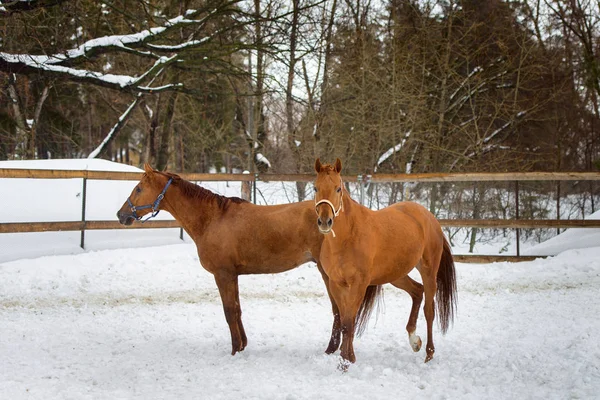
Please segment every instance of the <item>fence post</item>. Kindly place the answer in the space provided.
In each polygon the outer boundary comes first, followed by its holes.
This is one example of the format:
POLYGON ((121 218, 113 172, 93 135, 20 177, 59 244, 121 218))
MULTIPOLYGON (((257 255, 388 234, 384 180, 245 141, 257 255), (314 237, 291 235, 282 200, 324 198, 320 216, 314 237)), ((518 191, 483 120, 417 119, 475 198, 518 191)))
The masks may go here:
MULTIPOLYGON (((515 181, 515 198, 516 212, 515 219, 518 220, 519 218, 519 181, 515 181)), ((516 255, 520 257, 520 229, 516 227, 516 255)))
POLYGON ((358 175, 357 178, 357 182, 359 186, 359 200, 361 205, 364 205, 364 187, 362 183, 362 175, 358 175))
POLYGON ((85 213, 86 215, 86 202, 87 182, 87 171, 83 179, 82 202, 82 218, 81 216, 82 224, 81 233, 80 246, 83 250, 84 249, 85 241, 85 234, 86 218, 85 213))
POLYGON ((594 183, 596 182, 592 181, 589 181, 590 190, 591 196, 591 212, 594 213, 595 211, 595 207, 594 194, 595 196, 594 189, 594 183))
MULTIPOLYGON (((372 177, 373 176, 369 174, 365 176, 365 180, 363 186, 365 186, 368 188, 369 188, 371 181, 372 177)), ((368 207, 369 208, 371 208, 372 204, 372 202, 371 201, 368 207)), ((372 200, 372 197, 369 198, 372 200)), ((364 188, 363 191, 364 193, 364 188)), ((371 192, 372 194, 372 191, 371 192)), ((364 203, 363 204, 364 206, 364 203)))
MULTIPOLYGON (((556 219, 559 220, 560 220, 560 206, 561 186, 561 182, 559 181, 557 181, 557 195, 556 199, 557 205, 557 210, 556 219)), ((557 228, 557 235, 560 234, 560 228, 557 228)))
POLYGON ((254 174, 253 189, 253 203, 256 204, 257 204, 257 182, 259 179, 259 174, 257 173, 254 174))

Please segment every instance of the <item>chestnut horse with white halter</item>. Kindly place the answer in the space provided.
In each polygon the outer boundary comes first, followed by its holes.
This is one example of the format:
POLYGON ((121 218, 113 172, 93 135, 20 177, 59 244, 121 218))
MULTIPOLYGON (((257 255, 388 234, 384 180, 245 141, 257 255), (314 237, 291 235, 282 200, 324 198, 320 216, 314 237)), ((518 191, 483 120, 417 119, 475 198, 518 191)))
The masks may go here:
POLYGON ((315 205, 318 228, 325 237, 321 248, 320 259, 323 268, 329 279, 329 290, 340 311, 342 334, 341 356, 346 361, 355 362, 353 343, 356 326, 361 329, 366 322, 360 313, 366 292, 380 293, 379 286, 388 283, 405 290, 412 296, 413 303, 407 327, 411 347, 415 351, 420 351, 421 339, 415 333, 417 319, 423 293, 425 297, 424 311, 427 324, 426 363, 432 359, 435 351, 432 335, 434 315, 434 296, 437 296, 437 307, 442 333, 446 332, 454 316, 456 305, 456 283, 454 262, 449 245, 436 218, 426 209, 417 203, 409 202, 397 203, 379 211, 374 211, 363 206, 352 199, 344 187, 340 173, 343 166, 338 158, 335 165, 323 164, 317 159, 315 165, 317 176, 315 182, 315 205), (423 285, 409 278, 408 273, 416 267, 422 277, 423 285))
MULTIPOLYGON (((246 347, 247 339, 242 322, 238 283, 238 275, 277 273, 289 270, 309 261, 316 261, 328 291, 328 280, 318 261, 323 236, 315 226, 314 203, 310 201, 282 205, 264 206, 255 205, 239 198, 221 196, 170 173, 155 171, 146 163, 145 173, 117 214, 120 222, 127 226, 147 215, 154 216, 161 210, 166 210, 177 220, 196 244, 201 265, 214 276, 222 300, 225 316, 231 333, 232 355, 246 347)), ((339 348, 340 340, 339 313, 330 295, 334 319, 331 338, 326 353, 333 353, 339 348)))

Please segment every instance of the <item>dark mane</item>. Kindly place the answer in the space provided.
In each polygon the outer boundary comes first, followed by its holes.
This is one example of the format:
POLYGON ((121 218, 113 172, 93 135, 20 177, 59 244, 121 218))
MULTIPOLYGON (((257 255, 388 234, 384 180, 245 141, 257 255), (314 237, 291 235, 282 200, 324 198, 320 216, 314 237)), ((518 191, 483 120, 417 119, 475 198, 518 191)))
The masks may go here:
POLYGON ((173 179, 172 184, 180 188, 185 196, 195 198, 201 201, 214 201, 221 210, 225 211, 231 203, 238 204, 247 202, 248 201, 238 197, 232 197, 222 196, 189 181, 182 179, 179 175, 167 172, 159 172, 160 174, 173 179))

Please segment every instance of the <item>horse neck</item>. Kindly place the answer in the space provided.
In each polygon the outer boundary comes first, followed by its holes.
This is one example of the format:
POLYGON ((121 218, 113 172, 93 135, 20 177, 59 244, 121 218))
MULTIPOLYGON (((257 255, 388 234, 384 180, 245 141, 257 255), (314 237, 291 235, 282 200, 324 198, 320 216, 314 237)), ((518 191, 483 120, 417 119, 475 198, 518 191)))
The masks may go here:
POLYGON ((337 218, 339 218, 342 225, 352 225, 350 221, 357 217, 357 212, 359 212, 365 207, 350 197, 350 195, 344 187, 343 199, 342 197, 343 205, 343 209, 337 218))
POLYGON ((349 193, 344 187, 343 190, 343 197, 342 199, 344 212, 348 211, 347 214, 352 215, 352 211, 353 211, 361 207, 362 207, 362 205, 351 198, 349 193))
POLYGON ((164 209, 173 215, 174 218, 179 222, 189 235, 193 237, 195 233, 202 233, 205 227, 208 225, 215 215, 221 215, 223 212, 213 200, 209 196, 205 197, 198 197, 185 193, 179 185, 175 185, 165 194, 164 203, 164 209))

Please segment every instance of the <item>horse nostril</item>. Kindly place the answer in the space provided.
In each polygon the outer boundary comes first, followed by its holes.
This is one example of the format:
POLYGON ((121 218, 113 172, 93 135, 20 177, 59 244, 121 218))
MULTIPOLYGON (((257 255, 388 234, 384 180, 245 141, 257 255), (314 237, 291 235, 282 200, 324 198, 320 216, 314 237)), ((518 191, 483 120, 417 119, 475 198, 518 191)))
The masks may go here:
POLYGON ((333 222, 334 221, 330 218, 327 223, 328 227, 331 227, 333 222))
POLYGON ((117 213, 116 214, 118 219, 120 219, 121 216, 120 211, 121 210, 117 211, 117 213))
POLYGON ((319 217, 317 222, 320 227, 322 224, 322 222, 320 218, 319 217))

